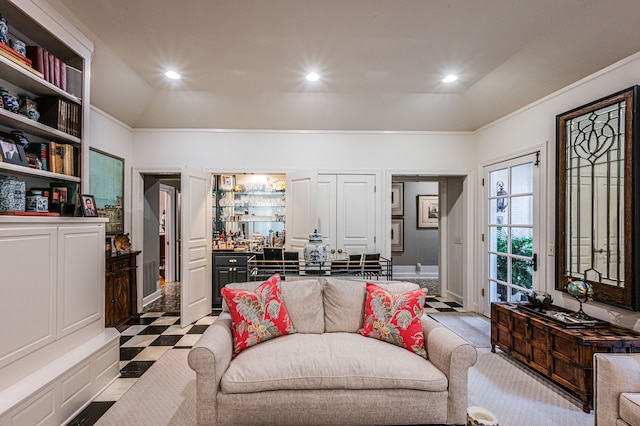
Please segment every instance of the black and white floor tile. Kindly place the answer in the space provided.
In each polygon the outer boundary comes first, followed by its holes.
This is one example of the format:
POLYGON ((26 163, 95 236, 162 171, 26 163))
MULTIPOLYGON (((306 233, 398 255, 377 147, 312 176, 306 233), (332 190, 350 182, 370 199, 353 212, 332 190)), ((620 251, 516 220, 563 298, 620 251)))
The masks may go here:
POLYGON ((453 301, 449 299, 437 296, 427 296, 425 303, 425 308, 424 310, 426 314, 448 312, 466 312, 462 305, 457 302, 453 301))
POLYGON ((180 317, 179 313, 167 312, 147 312, 121 333, 120 340, 120 377, 113 382, 108 388, 95 398, 92 403, 68 424, 72 426, 87 426, 95 424, 104 413, 133 386, 138 379, 166 352, 175 348, 183 349, 192 347, 202 334, 215 319, 215 316, 208 316, 201 319, 192 325, 182 328, 179 324, 180 317))

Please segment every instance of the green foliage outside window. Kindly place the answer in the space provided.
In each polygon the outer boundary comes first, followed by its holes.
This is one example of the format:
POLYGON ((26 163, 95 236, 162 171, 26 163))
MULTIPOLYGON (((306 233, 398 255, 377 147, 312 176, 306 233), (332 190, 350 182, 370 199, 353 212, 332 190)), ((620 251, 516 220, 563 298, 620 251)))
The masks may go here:
MULTIPOLYGON (((512 259, 512 277, 511 284, 528 289, 532 289, 532 266, 531 261, 516 259, 512 259)), ((532 256, 533 250, 533 241, 532 237, 527 236, 525 237, 513 237, 511 243, 511 253, 524 256, 532 256)), ((497 251, 500 253, 508 253, 508 236, 505 228, 497 227, 497 251)), ((507 277, 507 268, 508 256, 497 255, 497 277, 507 277)))

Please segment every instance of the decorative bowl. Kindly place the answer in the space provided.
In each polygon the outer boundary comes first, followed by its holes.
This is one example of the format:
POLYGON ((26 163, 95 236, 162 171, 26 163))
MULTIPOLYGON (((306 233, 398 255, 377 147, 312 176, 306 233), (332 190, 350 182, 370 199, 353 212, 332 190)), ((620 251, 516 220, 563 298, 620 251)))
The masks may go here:
POLYGON ((537 308, 548 309, 553 302, 553 297, 548 293, 535 291, 527 296, 529 301, 533 307, 537 308))

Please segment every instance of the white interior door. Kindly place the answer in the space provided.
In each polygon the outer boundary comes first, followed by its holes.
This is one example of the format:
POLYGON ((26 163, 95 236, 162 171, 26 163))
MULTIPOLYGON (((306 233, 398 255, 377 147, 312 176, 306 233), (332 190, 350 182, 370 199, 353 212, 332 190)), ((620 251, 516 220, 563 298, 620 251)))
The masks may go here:
POLYGON ((336 254, 337 247, 336 244, 336 205, 337 197, 336 193, 337 187, 337 176, 333 174, 318 174, 317 193, 318 230, 323 237, 323 241, 327 246, 328 251, 334 250, 334 255, 338 258, 342 257, 336 254))
POLYGON ((181 178, 181 225, 182 236, 181 249, 182 253, 181 300, 181 326, 184 327, 209 314, 212 309, 212 281, 211 258, 212 236, 212 177, 211 173, 196 169, 183 168, 181 178))
POLYGON ((304 246, 308 241, 308 237, 318 226, 318 218, 316 210, 317 202, 317 177, 315 171, 301 172, 287 173, 286 180, 286 246, 287 250, 294 250, 299 252, 303 252, 304 246))
POLYGON ((375 201, 375 175, 338 175, 336 191, 336 248, 345 251, 350 254, 376 253, 375 231, 376 216, 375 201))

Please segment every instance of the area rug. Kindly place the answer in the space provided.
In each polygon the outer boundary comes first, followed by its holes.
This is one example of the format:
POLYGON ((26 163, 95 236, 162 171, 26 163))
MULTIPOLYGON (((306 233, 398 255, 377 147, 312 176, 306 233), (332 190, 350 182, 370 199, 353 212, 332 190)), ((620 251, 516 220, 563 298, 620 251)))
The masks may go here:
POLYGON ((197 374, 188 366, 187 359, 189 349, 172 349, 163 354, 140 378, 98 421, 96 425, 111 426, 134 425, 139 426, 196 425, 195 385, 197 374))
MULTIPOLYGON (((582 412, 580 402, 556 386, 502 353, 494 354, 488 349, 478 349, 478 362, 469 371, 469 405, 484 407, 496 416, 501 426, 537 426, 542 425, 569 426, 592 426, 594 422, 593 415, 582 412)), ((196 424, 195 411, 195 374, 187 365, 188 349, 173 349, 166 352, 99 420, 96 424, 104 426, 141 425, 156 426, 173 425, 188 426, 196 424)))
POLYGON ((481 315, 473 313, 433 313, 428 315, 472 344, 477 348, 490 348, 491 325, 489 319, 481 315))
POLYGON ((594 426, 594 415, 581 411, 582 404, 579 400, 548 380, 542 377, 502 352, 491 353, 489 349, 478 349, 478 362, 469 371, 469 406, 481 406, 496 416, 500 426, 538 426, 543 425, 566 426, 594 426))

